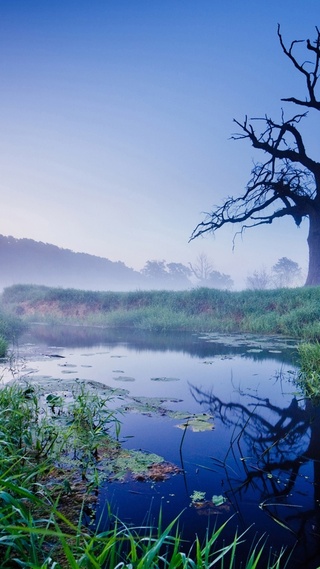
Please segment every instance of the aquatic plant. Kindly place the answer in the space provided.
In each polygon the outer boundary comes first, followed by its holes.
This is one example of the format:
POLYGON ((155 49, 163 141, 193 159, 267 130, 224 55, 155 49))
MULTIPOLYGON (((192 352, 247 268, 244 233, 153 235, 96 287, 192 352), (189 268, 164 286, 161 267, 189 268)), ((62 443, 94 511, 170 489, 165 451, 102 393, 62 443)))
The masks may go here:
MULTIPOLYGON (((123 478, 128 471, 138 480, 158 482, 173 474, 178 474, 179 469, 156 455, 120 449, 119 442, 111 437, 111 431, 118 432, 117 418, 108 407, 109 399, 87 391, 81 385, 74 391, 72 401, 52 393, 43 398, 40 391, 29 385, 14 384, 3 388, 0 393, 0 556, 3 569, 15 566, 37 569, 54 569, 108 567, 143 569, 159 568, 159 561, 164 568, 198 569, 205 567, 233 568, 239 547, 245 538, 245 533, 235 536, 228 545, 221 541, 226 523, 207 533, 204 544, 197 539, 186 548, 179 530, 179 518, 175 519, 163 529, 161 513, 157 526, 129 527, 110 514, 110 527, 105 532, 93 531, 83 525, 84 512, 94 509, 94 495, 91 491, 99 482, 94 469, 95 454, 99 454, 99 465, 105 459, 110 465, 114 456, 113 473, 123 478)), ((247 560, 242 563, 243 568, 254 568, 263 557, 266 543, 260 543, 252 546, 247 560)), ((280 552, 278 557, 269 557, 269 565, 263 562, 261 567, 279 568, 284 553, 280 552)), ((214 496, 208 508, 224 507, 219 496, 214 496)), ((201 498, 200 493, 194 492, 191 499, 201 498)))
POLYGON ((317 402, 320 401, 320 343, 316 342, 315 343, 305 342, 298 345, 298 352, 300 360, 300 371, 297 377, 296 382, 302 390, 305 396, 317 402))

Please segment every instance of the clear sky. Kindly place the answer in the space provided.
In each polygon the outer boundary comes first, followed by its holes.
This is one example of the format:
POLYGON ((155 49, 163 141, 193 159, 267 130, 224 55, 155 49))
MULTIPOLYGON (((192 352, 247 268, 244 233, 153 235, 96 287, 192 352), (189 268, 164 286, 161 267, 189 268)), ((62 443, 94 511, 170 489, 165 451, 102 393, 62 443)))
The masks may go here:
MULTIPOLYGON (((320 26, 320 0, 38 0, 0 0, 0 156, 1 234, 29 238, 123 262, 139 271, 149 259, 187 263, 204 252, 219 271, 230 274, 240 287, 249 272, 263 267, 270 268, 281 257, 287 256, 307 269, 307 221, 298 230, 291 219, 279 221, 273 225, 247 231, 232 250, 233 227, 188 244, 191 232, 207 211, 227 197, 241 193, 249 178, 253 160, 261 158, 246 141, 234 141, 229 138, 236 129, 232 119, 270 114, 278 120, 283 106, 288 117, 301 110, 280 101, 281 97, 305 95, 303 80, 282 53, 277 36, 277 22, 281 23, 284 40, 314 38, 316 25, 320 26)), ((316 148, 319 142, 319 129, 315 129, 317 117, 310 112, 306 133, 310 145, 316 148)))

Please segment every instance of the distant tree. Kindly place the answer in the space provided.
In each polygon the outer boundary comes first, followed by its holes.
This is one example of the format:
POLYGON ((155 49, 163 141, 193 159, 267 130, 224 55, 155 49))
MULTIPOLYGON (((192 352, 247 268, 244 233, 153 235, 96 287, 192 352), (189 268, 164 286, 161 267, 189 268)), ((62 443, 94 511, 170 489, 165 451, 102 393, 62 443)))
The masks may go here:
POLYGON ((191 283, 188 277, 191 276, 191 269, 181 263, 176 263, 172 262, 167 264, 165 260, 149 260, 145 265, 141 272, 150 282, 150 284, 167 288, 190 288, 191 283))
POLYGON ((196 278, 198 282, 198 285, 212 288, 225 289, 229 289, 233 287, 233 281, 230 276, 215 270, 212 263, 204 253, 201 253, 197 258, 196 262, 193 264, 190 263, 190 267, 193 274, 196 278))
POLYGON ((254 290, 264 290, 272 287, 272 277, 264 267, 259 270, 254 271, 252 274, 248 275, 247 280, 247 288, 254 290))
POLYGON ((275 286, 280 288, 283 287, 289 287, 295 284, 299 284, 301 277, 301 269, 297 263, 286 257, 281 257, 277 262, 272 268, 275 286))
POLYGON ((173 262, 167 264, 167 269, 171 280, 175 282, 176 285, 189 287, 191 284, 189 278, 192 274, 191 269, 182 263, 177 263, 173 262))
POLYGON ((149 279, 159 281, 167 281, 169 277, 166 267, 166 260, 151 260, 147 261, 145 265, 141 271, 142 274, 149 279))
POLYGON ((207 281, 211 272, 215 269, 212 264, 209 260, 206 254, 202 253, 197 257, 195 264, 188 263, 193 274, 197 279, 198 281, 203 282, 207 281))
MULTIPOLYGON (((252 170, 250 179, 244 193, 238 197, 228 197, 221 206, 216 207, 203 222, 199 223, 191 235, 193 239, 207 232, 214 232, 227 224, 239 224, 242 232, 245 228, 271 223, 275 220, 288 216, 292 217, 296 225, 300 226, 302 219, 307 218, 309 222, 308 246, 309 250, 309 265, 306 285, 320 285, 320 161, 314 159, 307 153, 299 125, 308 113, 296 114, 286 121, 282 112, 280 121, 275 121, 267 116, 249 121, 247 117, 241 122, 234 120, 240 129, 240 133, 234 135, 233 139, 246 139, 266 157, 264 161, 256 163, 252 170), (262 129, 255 129, 258 120, 262 129)), ((281 99, 307 109, 320 111, 320 102, 316 92, 320 75, 320 30, 316 28, 315 40, 294 40, 288 48, 284 42, 278 25, 278 37, 282 51, 306 82, 307 98, 288 97, 281 99), (300 58, 299 52, 301 43, 308 53, 300 58)))
POLYGON ((229 275, 213 270, 209 275, 208 279, 207 280, 207 284, 210 288, 225 289, 229 289, 233 288, 234 284, 234 282, 230 275, 229 275))

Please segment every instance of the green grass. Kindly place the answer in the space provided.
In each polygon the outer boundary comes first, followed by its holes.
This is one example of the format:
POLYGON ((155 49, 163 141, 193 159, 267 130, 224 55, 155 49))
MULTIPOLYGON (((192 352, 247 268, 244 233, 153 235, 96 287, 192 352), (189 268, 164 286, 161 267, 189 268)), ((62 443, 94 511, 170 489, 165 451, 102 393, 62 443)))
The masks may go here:
MULTIPOLYGON (((102 532, 92 531, 82 523, 85 499, 89 497, 95 481, 94 468, 89 471, 88 464, 92 466, 97 449, 110 439, 110 428, 118 426, 113 412, 108 409, 108 400, 87 392, 82 388, 74 394, 73 400, 67 404, 62 397, 52 395, 47 401, 30 386, 13 385, 3 387, 0 391, 0 555, 2 569, 18 567, 38 569, 91 569, 112 568, 125 569, 194 569, 207 568, 234 569, 239 555, 239 546, 247 539, 246 532, 236 536, 227 544, 223 539, 226 523, 220 525, 207 535, 203 543, 197 538, 187 549, 179 530, 179 517, 163 528, 161 512, 157 526, 128 527, 109 512, 112 522, 109 530, 102 532), (71 451, 78 455, 77 469, 86 468, 82 496, 79 501, 79 473, 76 490, 66 467, 58 470, 56 464, 71 451)), ((242 569, 267 568, 279 569, 284 566, 284 552, 269 554, 264 540, 250 545, 247 560, 241 564, 242 569)))
POLYGON ((8 349, 8 341, 2 336, 0 336, 0 358, 4 358, 6 356, 8 349))
POLYGON ((6 317, 14 318, 18 316, 24 321, 38 321, 54 323, 72 323, 92 325, 129 327, 150 330, 177 330, 256 333, 261 334, 279 334, 307 340, 320 340, 320 287, 258 291, 247 290, 238 292, 223 291, 205 288, 200 288, 187 291, 160 291, 104 292, 84 291, 72 289, 61 289, 27 285, 15 285, 2 292, 2 309, 6 317))
POLYGON ((298 385, 302 390, 305 396, 311 399, 315 403, 320 403, 320 343, 316 342, 314 343, 306 342, 299 345, 298 349, 300 360, 300 371, 297 380, 298 385))
MULTIPOLYGON (((119 424, 113 413, 108 410, 108 402, 80 390, 66 408, 63 398, 48 396, 44 412, 42 398, 29 386, 8 386, 0 389, 0 556, 3 568, 20 567, 39 569, 91 568, 144 569, 158 569, 160 564, 165 569, 195 569, 206 568, 235 569, 241 543, 248 538, 245 534, 236 535, 230 544, 220 544, 226 524, 216 528, 201 544, 197 537, 186 553, 179 529, 179 520, 174 520, 163 530, 160 516, 158 527, 131 528, 114 518, 111 529, 103 533, 93 532, 82 526, 83 507, 91 485, 98 484, 94 464, 100 445, 110 438, 110 429, 118 432, 119 424), (72 476, 62 469, 57 479, 56 465, 70 448, 75 450, 78 457, 77 467, 87 482, 83 488, 83 502, 70 511, 64 506, 73 502, 72 476)), ((298 381, 306 396, 317 400, 320 396, 320 345, 316 342, 320 337, 320 288, 311 288, 232 292, 202 288, 189 291, 138 291, 125 293, 80 291, 18 285, 6 289, 2 296, 2 311, 0 315, 0 351, 2 338, 4 348, 21 331, 22 322, 37 321, 118 326, 150 330, 179 330, 281 334, 306 340, 300 346, 301 373, 298 381)), ((242 561, 242 569, 278 569, 285 566, 284 551, 277 556, 268 553, 264 542, 252 543, 246 562, 242 561)))
POLYGON ((1 310, 0 311, 0 359, 7 355, 10 343, 14 343, 16 339, 25 327, 21 319, 15 315, 9 314, 1 310))

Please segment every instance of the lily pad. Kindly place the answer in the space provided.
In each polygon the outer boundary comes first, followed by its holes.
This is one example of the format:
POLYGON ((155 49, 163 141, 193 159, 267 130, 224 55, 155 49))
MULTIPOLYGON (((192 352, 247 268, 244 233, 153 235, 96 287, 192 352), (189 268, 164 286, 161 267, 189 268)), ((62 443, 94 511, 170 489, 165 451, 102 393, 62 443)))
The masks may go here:
POLYGON ((140 475, 145 477, 148 473, 148 469, 153 465, 164 462, 164 458, 154 453, 150 453, 134 450, 127 450, 121 449, 117 455, 111 459, 111 470, 109 477, 113 480, 125 480, 130 474, 136 478, 140 475))
POLYGON ((199 432, 210 431, 214 429, 214 424, 211 422, 212 416, 205 414, 197 415, 193 416, 190 420, 188 420, 184 423, 176 425, 180 429, 184 430, 189 427, 191 431, 195 432, 199 432))
POLYGON ((164 382, 180 381, 180 379, 179 378, 167 377, 153 377, 152 376, 151 381, 164 382))
POLYGON ((222 495, 213 495, 212 498, 212 502, 214 505, 215 506, 220 506, 226 502, 228 500, 222 495))
POLYGON ((173 403, 179 403, 183 400, 177 398, 155 397, 135 396, 127 400, 127 401, 123 407, 126 412, 139 413, 150 416, 153 415, 162 416, 166 416, 179 419, 186 419, 193 415, 187 412, 182 412, 182 414, 176 417, 173 417, 173 411, 164 406, 164 404, 173 403))

